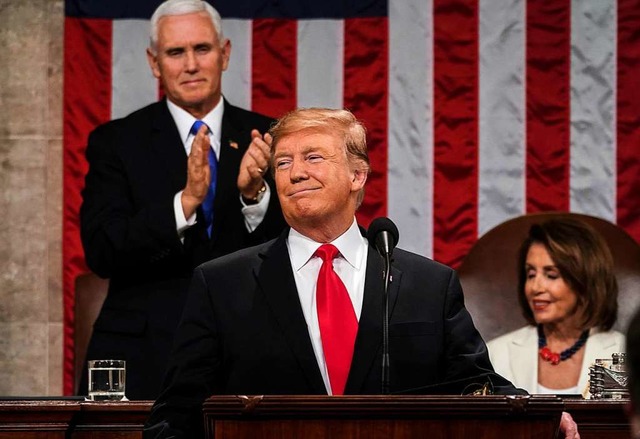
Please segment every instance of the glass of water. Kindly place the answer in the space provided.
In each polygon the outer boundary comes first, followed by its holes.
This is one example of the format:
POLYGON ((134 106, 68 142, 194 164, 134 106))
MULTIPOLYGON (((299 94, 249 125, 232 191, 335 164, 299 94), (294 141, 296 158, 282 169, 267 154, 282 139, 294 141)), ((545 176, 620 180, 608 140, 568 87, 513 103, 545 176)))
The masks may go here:
POLYGON ((124 360, 90 360, 88 363, 88 395, 90 400, 95 401, 119 401, 125 399, 126 363, 124 360))

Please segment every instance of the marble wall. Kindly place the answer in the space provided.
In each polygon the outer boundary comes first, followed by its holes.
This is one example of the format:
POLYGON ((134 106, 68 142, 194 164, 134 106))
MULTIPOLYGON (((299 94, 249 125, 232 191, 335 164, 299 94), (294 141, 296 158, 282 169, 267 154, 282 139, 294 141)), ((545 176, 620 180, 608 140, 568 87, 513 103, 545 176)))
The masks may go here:
POLYGON ((62 391, 62 272, 61 258, 62 188, 62 74, 64 0, 0 0, 0 129, 0 209, 2 216, 0 223, 0 396, 17 395, 59 395, 62 391))

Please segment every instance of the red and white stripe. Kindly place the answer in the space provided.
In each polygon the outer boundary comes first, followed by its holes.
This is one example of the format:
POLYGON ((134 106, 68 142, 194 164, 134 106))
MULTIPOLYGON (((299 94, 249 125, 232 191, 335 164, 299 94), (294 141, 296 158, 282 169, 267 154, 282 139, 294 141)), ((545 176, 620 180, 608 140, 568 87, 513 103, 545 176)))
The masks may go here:
MULTIPOLYGON (((367 126, 373 171, 358 219, 365 225, 376 216, 388 215, 400 227, 400 246, 456 267, 477 238, 496 225, 517 215, 544 210, 565 210, 593 215, 615 222, 640 242, 640 33, 640 0, 391 0, 387 17, 313 20, 224 19, 224 34, 232 40, 231 64, 223 77, 223 93, 232 103, 276 117, 296 107, 321 106, 350 108, 367 126)), ((71 284, 84 265, 77 230, 77 211, 80 204, 79 192, 86 167, 83 156, 87 132, 99 123, 122 116, 158 98, 158 86, 149 71, 145 55, 148 22, 144 20, 80 20, 67 17, 65 79, 65 294, 72 300, 71 284), (73 62, 90 58, 96 62, 73 62)))

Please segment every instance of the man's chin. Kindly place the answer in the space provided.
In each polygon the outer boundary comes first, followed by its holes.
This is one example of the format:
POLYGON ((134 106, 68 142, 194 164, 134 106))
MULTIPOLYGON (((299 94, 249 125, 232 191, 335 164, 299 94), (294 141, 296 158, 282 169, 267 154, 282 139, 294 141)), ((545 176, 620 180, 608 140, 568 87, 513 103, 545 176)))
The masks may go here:
POLYGON ((316 223, 324 221, 326 217, 322 215, 312 206, 306 206, 296 205, 295 207, 288 209, 283 208, 285 218, 289 224, 295 223, 296 224, 302 224, 307 225, 316 223))

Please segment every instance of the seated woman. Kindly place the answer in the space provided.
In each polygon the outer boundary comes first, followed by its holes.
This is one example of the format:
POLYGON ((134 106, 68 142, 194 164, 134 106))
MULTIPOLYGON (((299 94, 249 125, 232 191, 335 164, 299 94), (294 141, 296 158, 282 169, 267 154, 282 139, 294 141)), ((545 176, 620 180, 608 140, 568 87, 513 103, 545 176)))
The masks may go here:
POLYGON ((582 222, 569 219, 556 219, 532 226, 519 252, 519 268, 518 295, 523 314, 530 325, 494 339, 488 343, 490 358, 497 373, 512 381, 514 385, 533 393, 574 394, 588 392, 588 367, 598 358, 611 358, 612 353, 625 351, 625 339, 621 333, 611 330, 617 318, 617 302, 618 286, 613 270, 613 258, 605 241, 594 229, 582 222))

